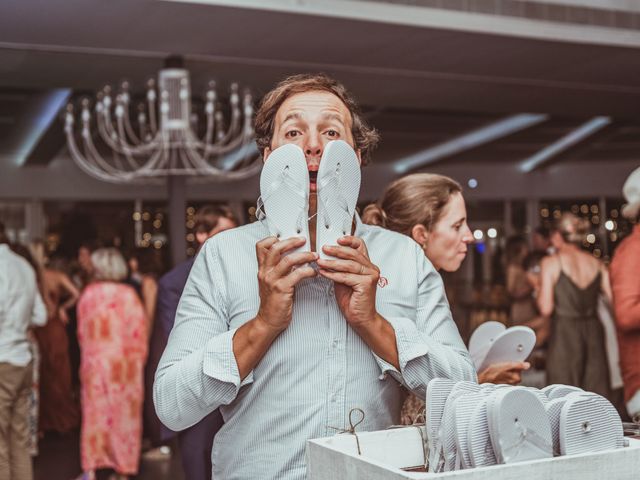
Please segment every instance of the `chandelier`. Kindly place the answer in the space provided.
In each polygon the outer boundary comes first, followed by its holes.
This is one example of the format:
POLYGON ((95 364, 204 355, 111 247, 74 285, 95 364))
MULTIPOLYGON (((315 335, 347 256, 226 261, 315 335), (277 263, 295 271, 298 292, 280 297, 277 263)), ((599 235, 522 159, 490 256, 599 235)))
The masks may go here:
POLYGON ((252 96, 248 91, 244 91, 241 102, 238 84, 231 85, 229 96, 227 122, 215 88, 215 82, 210 82, 204 98, 204 128, 199 128, 198 115, 192 112, 191 91, 189 72, 183 68, 166 68, 159 71, 157 84, 153 79, 148 81, 145 100, 134 107, 129 82, 123 82, 120 91, 114 95, 109 85, 98 93, 92 110, 90 100, 86 98, 81 101, 77 142, 73 104, 68 104, 65 119, 65 133, 70 154, 78 166, 86 173, 100 180, 115 183, 149 183, 162 177, 187 176, 217 180, 240 179, 254 175, 262 166, 254 141, 252 96), (133 109, 135 122, 130 118, 133 109))

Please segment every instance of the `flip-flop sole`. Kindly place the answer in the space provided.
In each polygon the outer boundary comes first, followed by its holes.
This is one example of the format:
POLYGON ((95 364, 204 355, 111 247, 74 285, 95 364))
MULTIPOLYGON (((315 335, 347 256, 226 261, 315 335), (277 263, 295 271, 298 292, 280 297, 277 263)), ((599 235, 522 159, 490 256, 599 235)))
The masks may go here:
POLYGON ((266 222, 270 234, 284 240, 294 237, 306 237, 306 244, 288 253, 310 251, 308 224, 309 175, 304 153, 297 145, 287 144, 276 149, 269 155, 263 167, 260 179, 260 190, 266 216, 266 222))
POLYGON ((335 258, 324 253, 323 249, 324 245, 336 245, 339 238, 350 234, 360 189, 361 177, 360 163, 354 150, 349 144, 341 140, 328 142, 325 146, 319 167, 317 178, 318 212, 317 210, 316 248, 320 258, 331 259, 335 258))
POLYGON ((492 364, 502 362, 522 362, 529 356, 535 345, 536 338, 535 333, 530 327, 516 326, 508 329, 499 335, 492 344, 487 353, 478 370, 480 371, 492 364))
POLYGON ((478 326, 474 331, 470 337, 468 350, 476 368, 478 368, 484 359, 491 345, 495 340, 506 328, 504 324, 494 321, 487 321, 478 326))

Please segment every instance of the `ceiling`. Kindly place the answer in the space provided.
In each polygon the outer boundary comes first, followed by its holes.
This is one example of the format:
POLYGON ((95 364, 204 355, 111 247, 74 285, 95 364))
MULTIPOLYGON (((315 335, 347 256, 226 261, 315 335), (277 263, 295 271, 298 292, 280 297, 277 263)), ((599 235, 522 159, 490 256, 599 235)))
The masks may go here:
POLYGON ((561 150, 543 163, 543 168, 559 163, 627 162, 631 166, 639 164, 640 140, 640 48, 550 40, 356 19, 204 4, 142 0, 26 0, 0 3, 0 164, 11 164, 21 157, 27 166, 48 165, 54 157, 65 154, 60 116, 53 115, 43 126, 42 117, 54 89, 69 89, 73 98, 92 93, 106 83, 116 84, 126 78, 140 89, 170 54, 183 55, 192 76, 194 94, 203 90, 209 78, 225 87, 236 80, 260 97, 284 76, 305 71, 324 71, 343 81, 359 99, 370 122, 380 130, 383 142, 373 161, 388 165, 522 113, 546 114, 545 120, 513 133, 436 158, 433 162, 451 165, 517 165, 597 117, 608 118, 607 124, 570 148, 561 150))

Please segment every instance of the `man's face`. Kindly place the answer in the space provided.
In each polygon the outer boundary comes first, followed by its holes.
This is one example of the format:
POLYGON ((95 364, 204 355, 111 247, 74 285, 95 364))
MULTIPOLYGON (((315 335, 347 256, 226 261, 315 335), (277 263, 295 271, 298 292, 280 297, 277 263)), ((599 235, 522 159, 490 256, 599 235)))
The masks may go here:
MULTIPOLYGON (((328 142, 335 140, 343 140, 355 148, 351 131, 352 119, 350 112, 346 106, 338 97, 331 93, 323 91, 311 91, 291 96, 281 105, 276 114, 274 125, 274 131, 270 147, 265 149, 264 156, 264 162, 273 150, 285 144, 297 144, 304 152, 309 172, 310 180, 310 191, 313 195, 317 190, 316 179, 320 161, 324 148, 328 142)), ((360 152, 356 151, 358 157, 360 160, 360 152)))

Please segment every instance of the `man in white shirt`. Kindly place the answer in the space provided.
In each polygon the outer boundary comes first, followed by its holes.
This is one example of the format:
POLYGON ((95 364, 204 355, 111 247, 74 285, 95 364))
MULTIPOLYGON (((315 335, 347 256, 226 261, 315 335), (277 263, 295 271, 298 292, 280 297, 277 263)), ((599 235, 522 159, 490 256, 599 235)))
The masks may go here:
POLYGON ((0 479, 29 479, 33 478, 31 459, 29 451, 28 401, 33 379, 33 367, 27 334, 28 328, 45 325, 47 319, 47 313, 39 291, 34 270, 25 259, 10 250, 5 232, 4 225, 0 224, 0 479))
POLYGON ((378 138, 359 115, 354 101, 342 85, 325 75, 300 75, 285 80, 266 96, 256 116, 257 142, 266 162, 273 149, 294 142, 305 154, 310 179, 309 222, 310 252, 284 254, 305 244, 305 239, 278 240, 259 222, 223 232, 208 240, 195 261, 179 304, 174 327, 155 376, 154 399, 159 418, 172 430, 184 430, 220 406, 225 423, 215 438, 212 455, 213 478, 300 480, 305 477, 304 449, 306 440, 335 434, 337 430, 348 428, 350 410, 358 407, 366 413, 359 430, 380 430, 398 422, 404 395, 403 385, 422 397, 431 378, 444 377, 456 380, 476 380, 475 371, 452 318, 441 279, 420 248, 410 237, 356 222, 354 231, 323 251, 341 260, 320 260, 315 250, 316 176, 324 147, 329 141, 341 139, 352 145, 364 164, 378 138))

